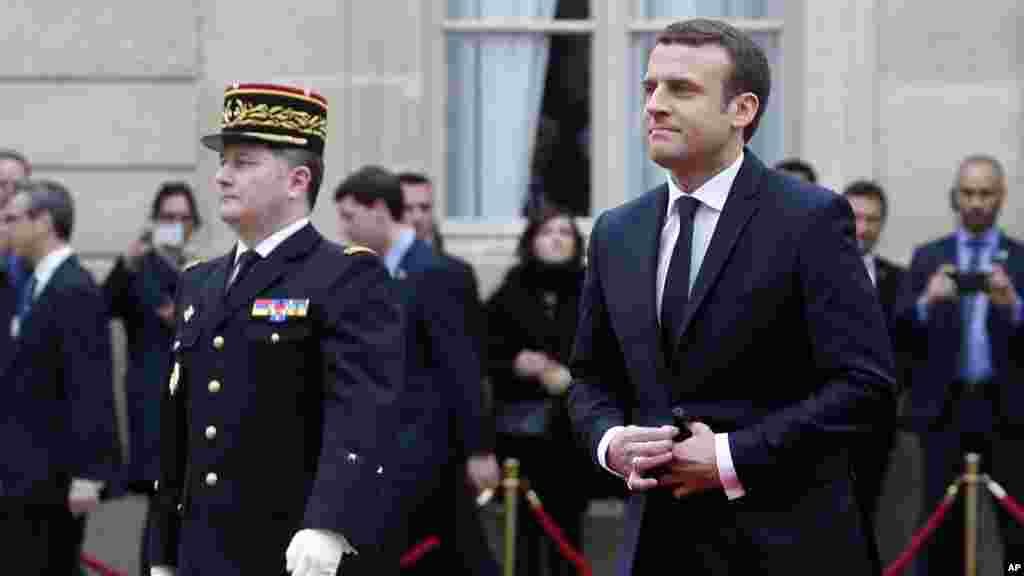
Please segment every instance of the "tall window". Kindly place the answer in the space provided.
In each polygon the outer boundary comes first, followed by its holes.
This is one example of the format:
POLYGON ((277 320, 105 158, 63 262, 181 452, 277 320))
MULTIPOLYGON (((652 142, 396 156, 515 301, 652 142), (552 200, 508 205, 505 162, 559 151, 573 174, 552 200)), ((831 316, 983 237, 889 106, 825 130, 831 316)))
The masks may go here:
POLYGON ((580 214, 589 213, 590 133, 590 41, 589 2, 585 0, 448 0, 447 40, 448 216, 458 218, 514 219, 546 201, 561 204, 580 214))
POLYGON ((772 90, 764 117, 749 147, 768 164, 784 156, 781 34, 783 0, 606 0, 620 4, 574 0, 448 0, 442 25, 446 74, 446 153, 443 161, 446 187, 445 210, 449 218, 493 222, 516 220, 531 209, 548 202, 566 207, 581 216, 592 215, 629 199, 665 181, 664 171, 649 160, 644 146, 642 78, 656 34, 670 22, 697 16, 725 18, 748 33, 765 49, 772 69, 772 90), (594 134, 599 134, 603 161, 594 161, 594 134), (592 61, 593 52, 608 55, 608 61, 592 61))
POLYGON ((781 71, 781 0, 633 0, 633 22, 631 26, 631 48, 628 93, 630 116, 628 143, 629 159, 629 182, 636 185, 630 189, 631 196, 636 196, 653 187, 664 183, 667 176, 665 170, 651 161, 643 145, 645 132, 643 115, 644 97, 641 81, 645 73, 649 54, 654 45, 656 35, 669 22, 690 17, 726 18, 737 22, 766 53, 772 73, 772 86, 766 109, 754 137, 748 144, 749 148, 764 161, 769 164, 782 159, 784 152, 783 117, 781 71))

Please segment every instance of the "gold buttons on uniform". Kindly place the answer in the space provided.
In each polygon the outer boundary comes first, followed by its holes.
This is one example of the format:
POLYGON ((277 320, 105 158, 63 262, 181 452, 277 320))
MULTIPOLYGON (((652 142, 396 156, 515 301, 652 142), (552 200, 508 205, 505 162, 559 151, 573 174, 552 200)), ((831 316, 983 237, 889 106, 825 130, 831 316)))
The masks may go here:
POLYGON ((206 485, 211 487, 216 485, 218 481, 218 477, 216 473, 211 472, 206 475, 205 480, 206 485))
POLYGON ((172 351, 176 351, 180 348, 181 344, 180 340, 175 340, 173 344, 172 351))
POLYGON ((210 393, 216 393, 220 391, 221 387, 221 383, 216 380, 211 380, 208 385, 208 389, 210 393))
POLYGON ((280 339, 280 338, 279 334, 275 332, 271 336, 271 342, 274 343, 278 343, 280 339))
POLYGON ((224 338, 221 336, 216 336, 213 340, 213 345, 215 349, 219 350, 223 348, 224 342, 224 338))
POLYGON ((213 440, 217 434, 217 430, 215 426, 210 425, 206 427, 205 432, 205 437, 210 440, 213 440))

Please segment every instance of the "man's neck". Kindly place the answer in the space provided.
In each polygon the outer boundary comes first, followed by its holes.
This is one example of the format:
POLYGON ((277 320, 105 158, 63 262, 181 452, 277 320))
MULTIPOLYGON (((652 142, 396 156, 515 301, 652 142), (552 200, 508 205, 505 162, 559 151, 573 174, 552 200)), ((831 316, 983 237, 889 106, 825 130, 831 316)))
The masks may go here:
POLYGON ((38 266, 47 256, 67 246, 67 243, 52 237, 47 239, 38 252, 34 255, 30 259, 34 267, 38 266))
POLYGON ((308 217, 308 214, 299 214, 289 217, 281 218, 276 224, 256 226, 254 227, 245 227, 238 225, 231 225, 242 242, 250 249, 254 249, 262 242, 274 234, 293 224, 303 218, 308 217))
POLYGON ((685 164, 671 167, 672 175, 678 185, 684 192, 691 193, 698 189, 708 181, 731 165, 739 156, 743 148, 742 141, 734 139, 727 143, 713 158, 688 160, 685 164))
POLYGON ((380 246, 379 254, 388 254, 399 242, 401 238, 406 231, 414 231, 413 228, 400 223, 393 223, 390 227, 386 239, 386 245, 381 247, 380 246))

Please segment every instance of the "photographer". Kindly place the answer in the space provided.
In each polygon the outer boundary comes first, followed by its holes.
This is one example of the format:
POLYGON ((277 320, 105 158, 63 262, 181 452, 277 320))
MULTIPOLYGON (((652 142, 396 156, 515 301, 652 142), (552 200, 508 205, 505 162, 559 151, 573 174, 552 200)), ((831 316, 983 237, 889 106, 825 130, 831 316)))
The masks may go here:
MULTIPOLYGON (((189 242, 200 221, 192 189, 185 182, 166 182, 160 186, 150 208, 149 222, 138 239, 131 243, 104 282, 103 291, 109 315, 122 320, 126 334, 128 364, 125 379, 125 391, 129 436, 129 461, 123 468, 122 489, 148 497, 152 497, 154 481, 159 477, 159 424, 160 392, 170 370, 174 322, 174 296, 182 268, 190 256, 189 242)), ((142 549, 142 574, 149 574, 144 535, 142 549)))
MULTIPOLYGON (((963 469, 963 455, 968 452, 981 453, 983 469, 1015 494, 1024 489, 1020 467, 1016 464, 1024 438, 1024 390, 1021 385, 1022 303, 1016 287, 1024 283, 1024 246, 1001 232, 995 224, 1007 193, 1004 169, 994 157, 977 155, 962 160, 949 198, 961 225, 955 233, 917 248, 913 257, 903 315, 912 330, 912 368, 909 416, 912 425, 920 434, 924 453, 926 494, 925 510, 931 511, 944 496, 945 489, 963 469)), ((963 565, 958 526, 963 526, 961 498, 957 510, 960 520, 952 519, 936 532, 936 541, 923 561, 938 568, 963 565)), ((1024 534, 1010 519, 1001 516, 1001 536, 1006 550, 1024 550, 1024 534)), ((925 565, 917 573, 931 573, 925 565)))

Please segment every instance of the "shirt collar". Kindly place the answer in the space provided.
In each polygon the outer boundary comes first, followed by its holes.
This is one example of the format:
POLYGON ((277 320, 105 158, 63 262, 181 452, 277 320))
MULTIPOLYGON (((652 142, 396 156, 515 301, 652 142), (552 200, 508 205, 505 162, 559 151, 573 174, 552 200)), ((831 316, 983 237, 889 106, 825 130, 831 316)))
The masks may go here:
MULTIPOLYGON (((278 231, 261 241, 254 249, 262 258, 266 258, 282 243, 309 223, 309 218, 302 218, 278 231)), ((234 259, 236 263, 239 256, 250 249, 242 240, 238 240, 234 259)))
POLYGON ((965 246, 972 240, 978 240, 986 249, 998 245, 999 233, 997 226, 993 226, 978 236, 971 235, 967 230, 962 227, 958 228, 957 233, 957 241, 959 246, 965 246))
POLYGON ((415 240, 415 232, 410 228, 404 228, 397 239, 385 256, 384 260, 384 264, 391 276, 395 277, 397 273, 398 267, 405 255, 411 247, 415 240))
MULTIPOLYGON (((744 154, 742 150, 738 157, 732 164, 715 175, 696 190, 692 192, 691 196, 699 201, 704 205, 719 212, 723 210, 727 197, 744 159, 744 154)), ((668 205, 669 211, 678 198, 685 194, 677 184, 670 171, 668 177, 669 194, 668 205)))
POLYGON ((55 272, 73 253, 72 247, 64 245, 45 256, 35 267, 33 274, 35 281, 35 285, 33 299, 37 297, 43 291, 55 272))

